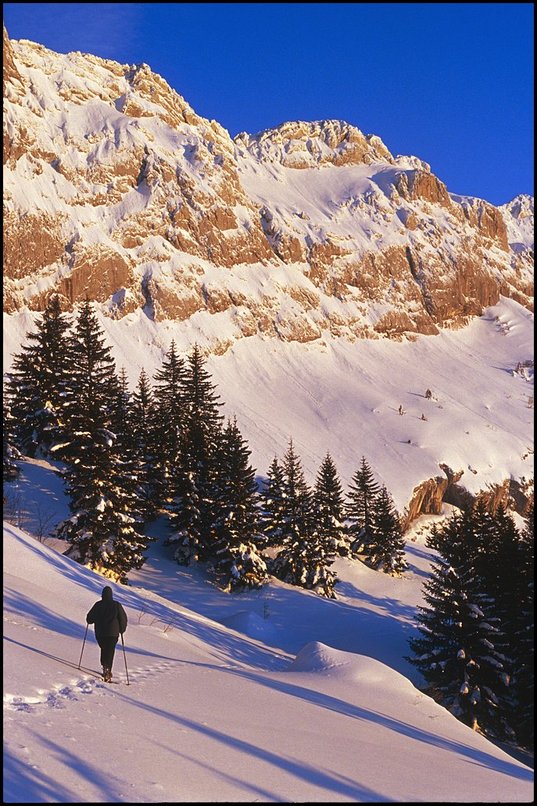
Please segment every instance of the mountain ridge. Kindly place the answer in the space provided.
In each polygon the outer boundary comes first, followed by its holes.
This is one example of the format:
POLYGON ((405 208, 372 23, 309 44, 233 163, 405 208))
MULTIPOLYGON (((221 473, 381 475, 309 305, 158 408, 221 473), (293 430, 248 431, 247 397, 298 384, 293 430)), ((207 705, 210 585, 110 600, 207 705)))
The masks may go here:
POLYGON ((124 65, 82 53, 58 54, 27 40, 10 41, 4 28, 4 153, 5 311, 41 310, 51 292, 59 292, 69 308, 89 296, 109 315, 119 318, 140 307, 157 320, 185 320, 200 312, 207 317, 227 309, 235 322, 235 339, 257 334, 286 341, 315 341, 326 331, 346 339, 434 335, 443 327, 459 327, 506 295, 531 308, 531 245, 520 234, 513 201, 499 209, 482 200, 453 195, 418 157, 392 156, 380 138, 341 121, 288 122, 254 135, 239 134, 233 139, 221 125, 198 116, 186 101, 146 65, 124 65))

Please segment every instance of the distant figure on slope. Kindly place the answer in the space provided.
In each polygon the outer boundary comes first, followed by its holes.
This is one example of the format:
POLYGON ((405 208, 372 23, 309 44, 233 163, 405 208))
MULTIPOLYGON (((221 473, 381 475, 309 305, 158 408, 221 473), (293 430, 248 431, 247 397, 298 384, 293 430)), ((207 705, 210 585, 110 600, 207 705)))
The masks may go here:
POLYGON ((127 615, 122 605, 113 599, 113 594, 111 586, 105 586, 102 591, 102 598, 92 606, 86 617, 87 624, 95 624, 95 636, 101 650, 100 658, 103 669, 103 679, 106 683, 112 680, 112 668, 115 650, 119 635, 124 633, 127 627, 127 615))

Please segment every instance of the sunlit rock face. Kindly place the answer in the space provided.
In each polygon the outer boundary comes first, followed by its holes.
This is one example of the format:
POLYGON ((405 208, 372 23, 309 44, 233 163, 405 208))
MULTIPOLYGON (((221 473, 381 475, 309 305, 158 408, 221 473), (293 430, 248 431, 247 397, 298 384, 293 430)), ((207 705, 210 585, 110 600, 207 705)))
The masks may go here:
POLYGON ((234 140, 217 122, 203 119, 147 65, 124 65, 77 52, 61 56, 33 42, 9 40, 4 30, 4 309, 10 313, 26 306, 40 311, 51 293, 60 293, 69 308, 87 297, 98 302, 109 315, 119 318, 141 307, 154 319, 188 320, 192 315, 226 313, 233 323, 233 339, 259 334, 286 341, 315 342, 325 331, 340 338, 409 338, 463 325, 504 294, 531 308, 533 295, 533 199, 522 196, 499 208, 479 199, 451 195, 443 182, 417 157, 392 156, 380 139, 342 121, 290 122, 256 135, 240 134, 234 140))

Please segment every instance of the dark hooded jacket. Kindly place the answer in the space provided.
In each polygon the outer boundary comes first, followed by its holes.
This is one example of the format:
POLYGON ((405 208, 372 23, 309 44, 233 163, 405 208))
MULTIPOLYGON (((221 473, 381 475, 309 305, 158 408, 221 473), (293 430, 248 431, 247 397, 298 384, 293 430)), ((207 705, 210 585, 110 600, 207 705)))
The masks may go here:
POLYGON ((102 591, 102 599, 94 604, 86 616, 87 624, 95 624, 95 634, 96 638, 114 637, 118 638, 120 633, 123 634, 127 626, 127 615, 122 605, 113 599, 113 593, 111 587, 105 586, 102 591))

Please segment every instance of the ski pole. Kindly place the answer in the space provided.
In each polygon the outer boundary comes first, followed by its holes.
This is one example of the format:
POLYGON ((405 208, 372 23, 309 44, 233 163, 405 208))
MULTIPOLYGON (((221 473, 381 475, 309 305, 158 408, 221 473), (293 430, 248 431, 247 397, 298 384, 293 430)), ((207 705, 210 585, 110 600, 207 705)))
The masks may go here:
POLYGON ((86 624, 86 628, 84 636, 83 644, 79 662, 78 669, 80 669, 82 660, 82 657, 84 649, 86 638, 89 624, 86 624))
POLYGON ((127 685, 130 685, 129 681, 127 665, 126 658, 125 648, 123 636, 123 633, 121 633, 121 638, 123 649, 124 658, 126 674, 127 681, 127 685))

